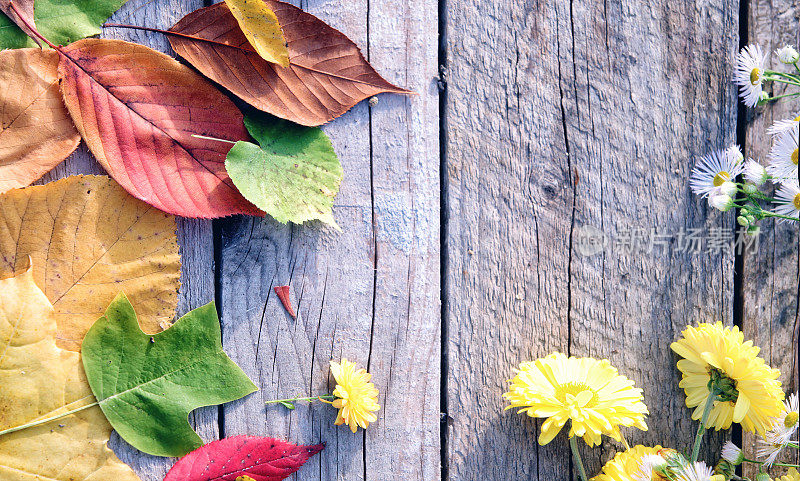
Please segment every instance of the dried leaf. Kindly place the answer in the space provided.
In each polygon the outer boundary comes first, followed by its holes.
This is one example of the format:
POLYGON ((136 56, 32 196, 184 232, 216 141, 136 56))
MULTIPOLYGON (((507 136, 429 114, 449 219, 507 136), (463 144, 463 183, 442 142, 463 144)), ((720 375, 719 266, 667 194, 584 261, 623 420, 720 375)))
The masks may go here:
POLYGON ((225 2, 236 19, 242 31, 251 45, 264 60, 278 64, 283 67, 289 67, 289 54, 280 24, 276 15, 262 0, 225 0, 225 2))
POLYGON ((173 319, 176 306, 180 272, 180 260, 175 232, 175 219, 130 196, 115 182, 104 176, 74 176, 44 185, 12 190, 0 197, 0 276, 10 276, 27 268, 29 255, 38 267, 34 273, 37 282, 54 305, 60 346, 77 351, 86 332, 120 290, 125 291, 136 303, 145 321, 144 329, 150 332, 160 331, 159 322, 173 319))
POLYGON ((0 98, 0 194, 13 188, 25 187, 45 174, 73 152, 80 142, 80 137, 63 103, 57 79, 58 55, 54 50, 29 49, 7 50, 0 52, 0 84, 3 88, 3 94, 0 98))
MULTIPOLYGON (((53 0, 35 0, 34 20, 37 30, 56 45, 66 45, 74 41, 101 33, 100 25, 110 16, 124 4, 126 0, 81 0, 75 1, 53 0)), ((0 14, 0 50, 37 46, 36 42, 27 35, 5 15, 0 14)), ((14 0, 19 9, 19 0, 14 0)))
POLYGON ((120 294, 87 333, 83 343, 82 356, 84 367, 92 390, 108 420, 121 437, 138 450, 157 456, 182 456, 203 444, 188 422, 189 413, 196 408, 233 401, 258 390, 247 375, 223 352, 220 327, 214 302, 189 312, 166 331, 150 336, 140 330, 133 307, 124 294, 120 294))
MULTIPOLYGON (((79 354, 59 349, 55 345, 56 324, 51 304, 34 282, 34 273, 28 270, 12 278, 0 280, 0 389, 0 431, 26 424, 39 419, 47 419, 84 406, 94 401, 82 367, 79 354)), ((95 406, 66 417, 34 427, 0 436, 0 480, 36 480, 60 481, 93 480, 136 481, 140 479, 105 445, 112 429, 99 407, 95 406)))
MULTIPOLYGON (((296 314, 292 306, 290 298, 290 286, 274 286, 274 291, 283 305, 286 310, 292 318, 296 319, 296 314)), ((294 409, 294 405, 291 405, 290 409, 294 409)), ((286 404, 283 405, 286 406, 286 404)))
POLYGON ((233 182, 245 198, 280 222, 292 222, 298 224, 311 220, 318 219, 338 229, 332 214, 332 206, 343 177, 343 170, 329 138, 321 129, 300 126, 281 119, 261 115, 245 117, 245 123, 250 133, 261 145, 241 141, 236 143, 227 155, 226 168, 233 182))
POLYGON ((225 3, 219 3, 190 13, 169 30, 174 33, 167 36, 174 50, 204 74, 258 109, 305 126, 318 126, 338 117, 362 100, 382 92, 405 93, 409 92, 386 81, 367 62, 357 46, 343 34, 315 17, 289 4, 273 0, 266 0, 267 6, 273 10, 282 26, 289 53, 291 66, 283 68, 262 59, 249 43, 225 3))
POLYGON ((16 8, 12 8, 12 0, 0 0, 0 11, 6 15, 8 19, 12 21, 27 35, 31 37, 39 45, 39 41, 35 38, 35 35, 29 26, 35 28, 34 9, 34 0, 13 0, 13 6, 16 8))
POLYGON ((228 176, 224 166, 225 156, 232 146, 228 143, 194 138, 194 134, 233 141, 248 139, 241 113, 229 99, 189 68, 163 54, 144 46, 118 40, 84 39, 61 49, 59 70, 65 102, 74 121, 91 151, 109 173, 132 195, 166 212, 187 217, 215 218, 240 213, 261 215, 260 211, 242 197, 228 176))
POLYGON ((250 478, 256 481, 281 481, 297 471, 309 458, 322 450, 325 445, 300 446, 275 439, 249 436, 236 436, 212 442, 189 454, 178 461, 167 474, 163 481, 227 481, 250 478))

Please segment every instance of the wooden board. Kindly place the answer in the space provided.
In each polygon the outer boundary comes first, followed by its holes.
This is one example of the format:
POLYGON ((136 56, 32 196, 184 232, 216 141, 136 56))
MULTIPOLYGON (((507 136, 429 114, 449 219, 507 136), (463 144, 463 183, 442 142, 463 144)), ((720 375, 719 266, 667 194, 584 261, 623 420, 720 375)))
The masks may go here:
MULTIPOLYGON (((738 40, 738 2, 723 0, 696 3, 648 1, 621 4, 610 2, 487 2, 460 0, 447 2, 446 213, 447 261, 445 299, 448 428, 446 466, 450 479, 567 479, 575 475, 563 433, 546 447, 536 446, 539 424, 504 410, 501 396, 516 364, 559 350, 578 356, 605 357, 646 391, 645 400, 653 410, 648 433, 626 432, 630 443, 664 444, 685 450, 695 429, 677 386, 679 378, 669 346, 687 323, 711 318, 733 323, 733 252, 691 253, 679 248, 678 235, 691 229, 733 231, 733 216, 716 213, 688 191, 687 178, 697 156, 735 141, 736 99, 730 76, 738 40), (633 229, 667 235, 652 251, 624 251, 633 229), (611 243, 603 252, 588 256, 586 242, 597 232, 605 232, 611 243)), ((601 449, 583 450, 588 470, 594 474, 618 447, 606 442, 601 449)), ((715 452, 721 440, 717 436, 710 445, 715 452)))
POLYGON ((231 356, 262 389, 259 393, 223 407, 225 435, 250 434, 274 436, 302 443, 325 442, 328 446, 296 475, 297 479, 437 479, 439 474, 439 377, 440 353, 438 92, 434 78, 437 74, 436 5, 429 1, 409 0, 384 4, 362 0, 347 2, 304 2, 302 7, 344 32, 360 46, 376 68, 390 80, 415 91, 417 96, 380 96, 375 108, 363 103, 325 127, 344 166, 345 178, 333 211, 342 230, 340 234, 317 223, 301 226, 282 226, 269 219, 237 218, 219 222, 221 247, 220 286, 224 344, 231 356), (265 400, 330 393, 333 388, 328 362, 344 357, 368 367, 381 394, 378 421, 367 430, 353 434, 346 428, 333 426, 336 411, 323 403, 301 404, 293 412, 279 406, 264 407, 265 400), (289 284, 298 319, 289 317, 274 294, 273 286, 289 284))
MULTIPOLYGON (((798 245, 800 238, 797 224, 765 221, 760 224, 762 231, 757 252, 747 251, 743 266, 743 322, 746 336, 762 347, 762 355, 770 365, 781 370, 783 374, 781 379, 786 392, 797 392, 798 386, 798 287, 800 280, 798 245)), ((773 52, 786 44, 797 45, 800 40, 798 17, 787 13, 797 10, 797 3, 790 1, 779 1, 750 0, 748 12, 748 43, 758 43, 770 56, 768 64, 772 69, 781 71, 792 67, 782 66, 773 52)), ((797 100, 789 100, 756 109, 748 109, 742 106, 746 113, 745 147, 747 155, 766 164, 772 141, 766 130, 774 121, 797 116, 797 100)), ((744 440, 751 457, 755 452, 755 436, 746 436, 744 440)), ((784 92, 783 86, 773 88, 774 96, 784 92)), ((786 462, 800 462, 796 455, 793 460, 787 457, 786 462)))

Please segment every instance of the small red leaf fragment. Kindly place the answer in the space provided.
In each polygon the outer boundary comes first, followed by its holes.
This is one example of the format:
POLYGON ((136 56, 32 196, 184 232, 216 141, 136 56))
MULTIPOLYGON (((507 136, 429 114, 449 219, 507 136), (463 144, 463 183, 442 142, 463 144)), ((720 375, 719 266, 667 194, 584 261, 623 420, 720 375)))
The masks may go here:
POLYGON ((290 298, 290 288, 287 284, 287 286, 278 286, 274 287, 274 290, 280 300, 287 311, 293 319, 296 319, 296 314, 292 306, 290 298))
POLYGON ((163 481, 234 481, 246 476, 256 481, 280 481, 294 473, 312 456, 324 449, 324 444, 307 446, 294 444, 271 438, 248 436, 236 436, 211 442, 181 458, 168 472, 163 481))

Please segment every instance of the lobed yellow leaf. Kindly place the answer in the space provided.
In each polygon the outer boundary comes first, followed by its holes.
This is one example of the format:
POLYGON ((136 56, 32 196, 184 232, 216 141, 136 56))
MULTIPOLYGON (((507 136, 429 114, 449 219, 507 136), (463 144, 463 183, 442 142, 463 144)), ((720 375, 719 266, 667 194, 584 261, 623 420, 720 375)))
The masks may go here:
POLYGON ((29 255, 37 268, 34 274, 35 280, 53 305, 58 329, 58 346, 77 352, 85 334, 119 292, 124 291, 137 307, 144 332, 157 332, 174 318, 180 279, 180 260, 175 232, 176 226, 174 217, 130 196, 116 182, 105 176, 74 176, 44 185, 12 190, 0 197, 0 277, 8 277, 27 268, 29 255))
MULTIPOLYGON (((78 354, 58 348, 55 341, 57 326, 52 305, 35 283, 33 271, 29 269, 14 277, 0 280, 0 431, 57 415, 95 402, 78 354)), ((61 481, 138 481, 139 477, 106 446, 112 428, 99 407, 95 406, 74 414, 37 426, 0 436, 0 478, 4 481, 33 481, 38 480, 61 481)))
POLYGON ((277 16, 266 4, 263 0, 224 0, 248 41, 256 51, 264 60, 286 67, 290 66, 289 54, 285 38, 277 16))

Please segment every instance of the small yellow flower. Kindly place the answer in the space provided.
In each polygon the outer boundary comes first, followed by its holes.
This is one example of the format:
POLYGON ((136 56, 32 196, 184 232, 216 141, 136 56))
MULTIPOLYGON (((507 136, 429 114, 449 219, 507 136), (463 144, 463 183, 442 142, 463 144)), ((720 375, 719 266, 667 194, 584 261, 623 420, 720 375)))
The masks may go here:
POLYGON ((800 481, 800 473, 794 468, 790 468, 786 475, 779 478, 778 477, 778 481, 800 481))
POLYGON ((630 481, 635 480, 660 481, 668 479, 654 472, 654 468, 662 465, 667 462, 661 455, 665 450, 660 446, 651 447, 636 446, 626 451, 617 453, 602 469, 601 473, 591 479, 591 481, 630 481))
POLYGON ((758 356, 759 350, 751 341, 744 342, 743 333, 736 327, 723 327, 721 322, 715 324, 703 323, 696 327, 689 326, 683 332, 683 338, 670 346, 682 358, 676 365, 683 375, 679 386, 685 390, 687 407, 694 408, 693 419, 700 420, 710 394, 709 383, 713 381, 716 385, 722 388, 722 392, 717 398, 708 419, 708 426, 719 429, 728 429, 733 422, 740 423, 745 431, 763 434, 773 425, 773 419, 782 413, 784 395, 779 381, 780 371, 769 366, 758 356))
POLYGON ((517 374, 511 381, 510 389, 502 396, 511 403, 506 409, 520 407, 519 413, 526 412, 530 417, 546 418, 542 425, 539 443, 544 445, 550 442, 561 430, 567 421, 571 421, 569 436, 582 437, 589 446, 600 444, 602 434, 621 441, 620 426, 635 427, 647 431, 643 416, 649 412, 642 400, 642 390, 634 387, 633 381, 621 376, 608 360, 568 357, 561 353, 554 353, 544 358, 520 364, 517 374))
POLYGON ((363 369, 356 369, 356 365, 346 359, 342 359, 341 363, 330 362, 331 371, 337 383, 332 395, 337 398, 331 404, 339 410, 335 425, 347 424, 354 434, 359 426, 366 429, 370 423, 375 422, 378 417, 373 413, 381 408, 377 403, 378 391, 370 381, 371 375, 363 369))

